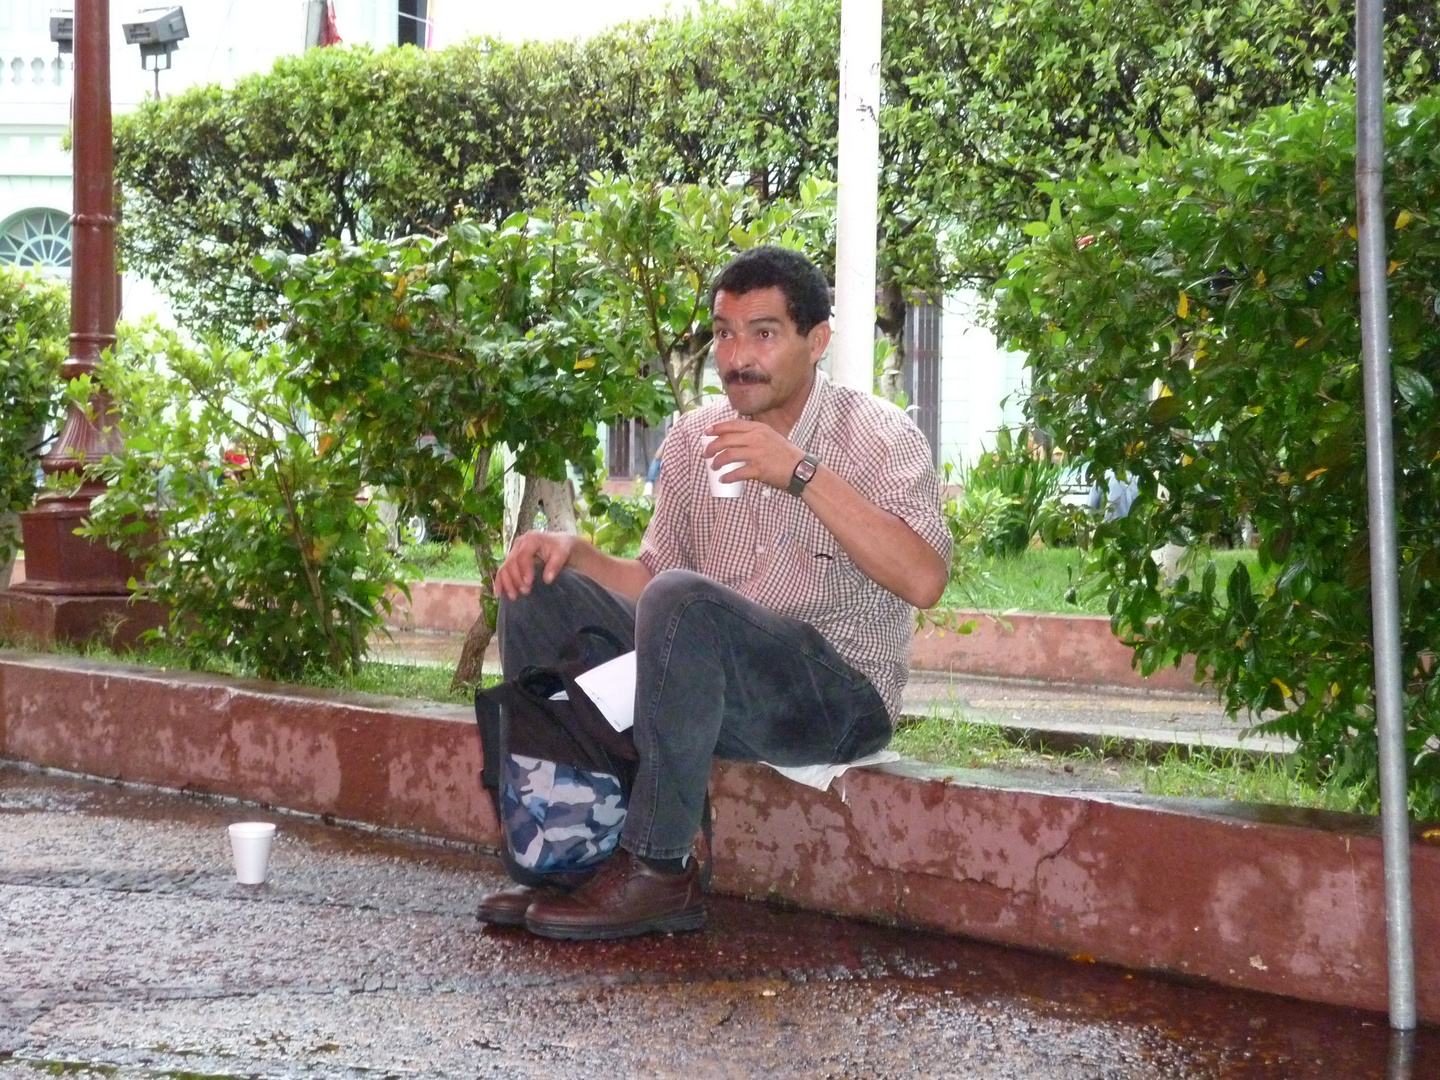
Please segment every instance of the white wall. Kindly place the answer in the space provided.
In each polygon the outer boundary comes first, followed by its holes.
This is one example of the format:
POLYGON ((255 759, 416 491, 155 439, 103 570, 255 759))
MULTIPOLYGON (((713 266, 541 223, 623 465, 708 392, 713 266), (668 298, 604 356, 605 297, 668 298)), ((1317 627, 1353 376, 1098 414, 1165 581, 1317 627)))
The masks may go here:
POLYGON ((699 7, 698 0, 534 0, 524 4, 475 3, 464 0, 430 0, 434 47, 443 47, 476 36, 489 36, 509 41, 584 38, 595 34, 609 26, 666 14, 679 14, 699 7))
POLYGON ((978 293, 968 290, 946 296, 942 307, 940 401, 940 435, 939 462, 960 466, 972 464, 984 450, 994 447, 994 432, 1001 427, 1017 427, 1023 420, 1022 400, 1029 383, 1022 353, 999 348, 994 335, 986 326, 978 293))
POLYGON ((70 57, 59 57, 48 36, 49 5, 41 0, 0 0, 0 225, 21 211, 35 209, 55 210, 68 217, 71 210, 72 191, 70 154, 62 148, 62 140, 68 128, 71 85, 70 57))

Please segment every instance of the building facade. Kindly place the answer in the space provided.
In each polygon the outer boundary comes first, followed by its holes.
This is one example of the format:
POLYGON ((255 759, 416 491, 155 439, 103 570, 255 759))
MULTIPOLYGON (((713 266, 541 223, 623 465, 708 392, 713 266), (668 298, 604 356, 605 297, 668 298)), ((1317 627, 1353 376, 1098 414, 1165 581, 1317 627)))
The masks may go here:
MULTIPOLYGON (((73 55, 61 54, 49 35, 51 4, 45 0, 0 0, 0 262, 68 277, 70 257, 68 220, 72 209, 71 157, 66 147, 73 87, 73 55)), ((280 56, 303 51, 313 30, 309 0, 247 0, 242 5, 201 1, 184 5, 189 33, 157 80, 162 95, 206 83, 230 84, 248 74, 269 69, 280 56)), ((345 41, 379 47, 403 41, 427 41, 426 0, 334 0, 336 20, 345 41)), ((142 69, 138 47, 125 44, 122 26, 131 9, 111 5, 111 80, 113 109, 117 114, 137 107, 158 85, 153 72, 142 69)), ((122 289, 127 315, 162 310, 163 302, 144 281, 127 278, 122 289)))

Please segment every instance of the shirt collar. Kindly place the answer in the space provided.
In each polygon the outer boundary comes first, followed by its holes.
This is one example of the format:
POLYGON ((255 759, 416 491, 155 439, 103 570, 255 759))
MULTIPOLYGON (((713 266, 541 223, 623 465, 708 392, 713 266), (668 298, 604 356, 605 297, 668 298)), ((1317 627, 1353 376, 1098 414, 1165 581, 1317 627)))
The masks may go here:
POLYGON ((821 412, 830 395, 830 383, 826 374, 817 367, 813 384, 805 405, 801 413, 788 436, 790 442, 804 449, 810 449, 817 432, 821 412))

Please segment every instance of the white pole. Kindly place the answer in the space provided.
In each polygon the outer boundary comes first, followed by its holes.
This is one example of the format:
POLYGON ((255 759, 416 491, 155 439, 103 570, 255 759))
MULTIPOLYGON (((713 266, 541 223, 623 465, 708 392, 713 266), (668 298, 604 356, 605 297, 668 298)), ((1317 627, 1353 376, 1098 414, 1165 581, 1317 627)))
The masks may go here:
POLYGON ((831 367, 836 383, 869 393, 874 392, 873 372, 878 208, 879 130, 882 0, 842 0, 837 180, 838 184, 835 328, 831 367))
POLYGON ((308 0, 306 7, 306 23, 304 49, 315 48, 319 43, 324 16, 326 0, 308 0))

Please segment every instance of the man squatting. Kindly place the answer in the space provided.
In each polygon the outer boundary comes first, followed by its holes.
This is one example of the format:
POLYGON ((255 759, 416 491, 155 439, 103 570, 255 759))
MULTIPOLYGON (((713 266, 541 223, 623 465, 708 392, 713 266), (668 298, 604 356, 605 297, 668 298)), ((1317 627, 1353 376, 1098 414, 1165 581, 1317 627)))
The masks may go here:
POLYGON ((640 761, 617 851, 577 890, 511 888, 484 898, 479 917, 551 937, 592 939, 699 928, 706 918, 696 859, 688 857, 701 822, 712 756, 793 765, 847 762, 874 752, 889 742, 907 674, 914 608, 935 605, 947 581, 952 539, 940 510, 938 481, 925 437, 895 405, 830 382, 816 367, 831 339, 829 288, 823 274, 800 253, 763 246, 740 255, 719 273, 711 288, 714 357, 727 398, 682 415, 665 438, 655 512, 636 559, 615 558, 572 535, 530 531, 518 538, 496 577, 502 669, 509 680, 528 664, 554 663, 564 642, 582 626, 603 625, 636 650, 637 677, 634 733, 640 761), (741 498, 716 498, 708 492, 708 468, 746 482, 741 498))

